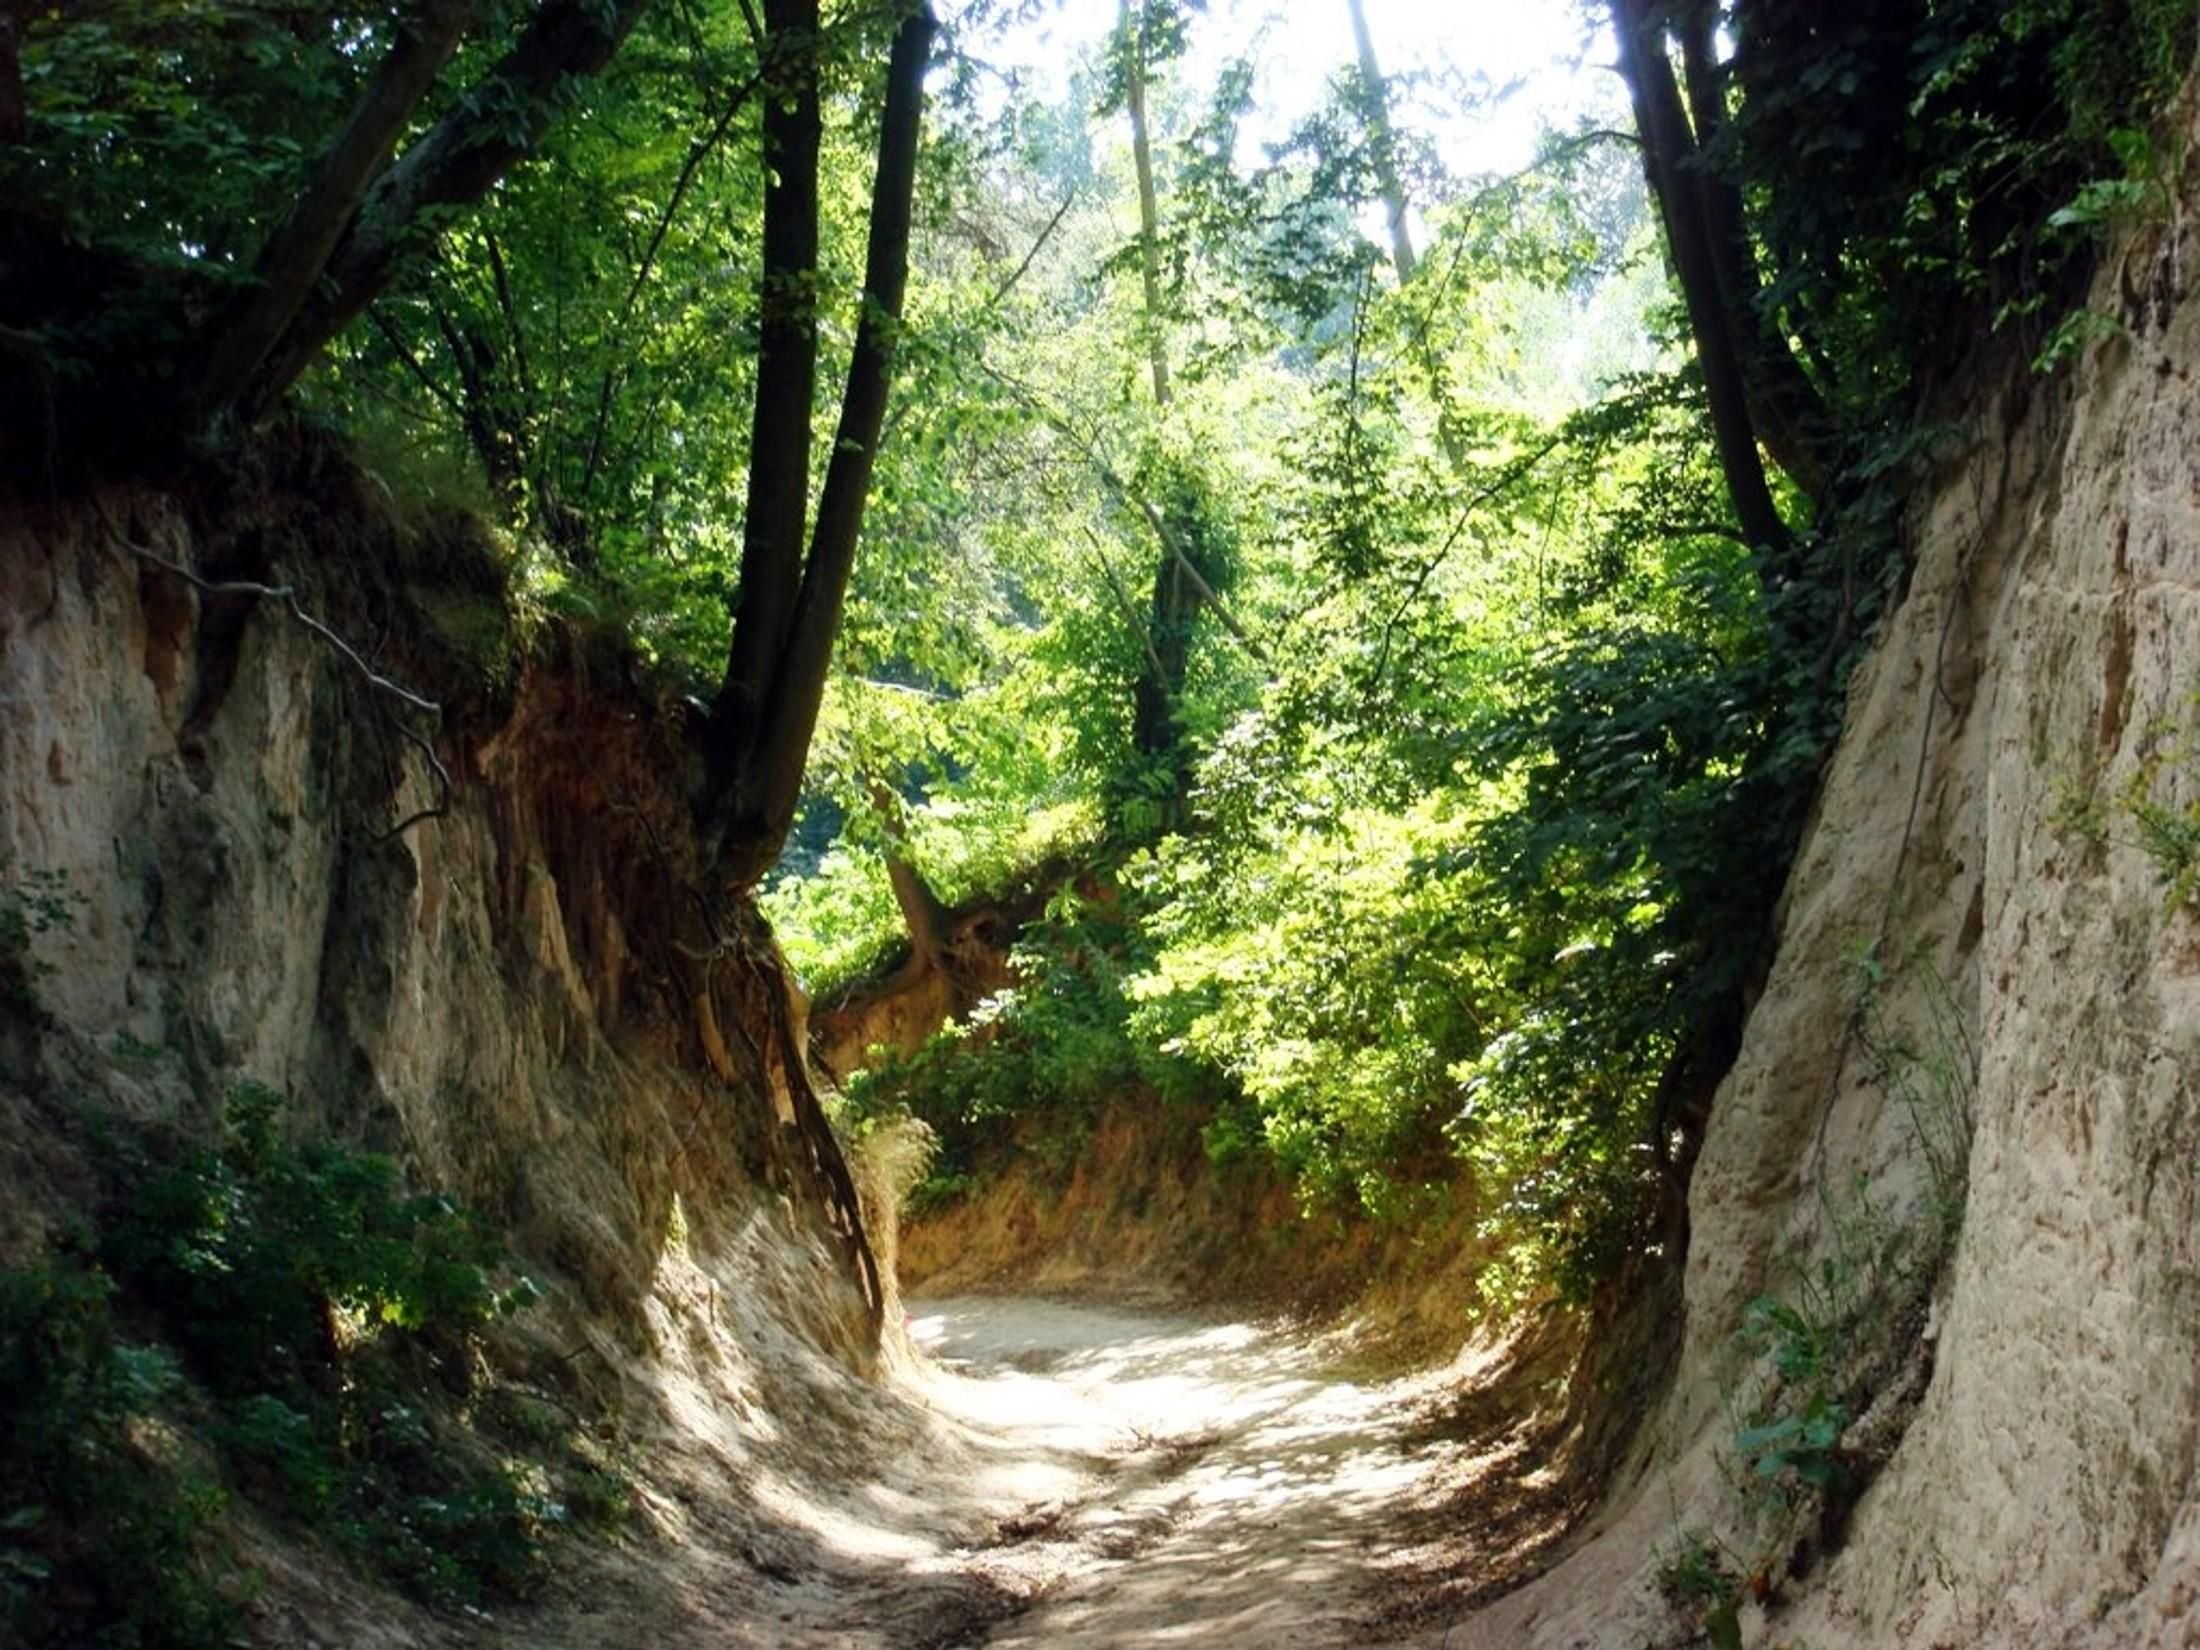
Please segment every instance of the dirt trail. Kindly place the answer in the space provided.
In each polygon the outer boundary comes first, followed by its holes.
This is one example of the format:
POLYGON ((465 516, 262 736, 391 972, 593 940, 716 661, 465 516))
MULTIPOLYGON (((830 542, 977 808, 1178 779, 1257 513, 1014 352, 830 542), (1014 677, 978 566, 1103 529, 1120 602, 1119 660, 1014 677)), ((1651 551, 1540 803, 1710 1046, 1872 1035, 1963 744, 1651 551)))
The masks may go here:
POLYGON ((779 1348, 768 1408, 730 1408, 696 1380, 666 1378, 657 1400, 679 1417, 642 1510, 645 1529, 568 1582, 546 1609, 437 1634, 373 1634, 355 1617, 341 1636, 322 1636, 310 1615, 287 1623, 286 1643, 363 1650, 595 1650, 632 1643, 700 1650, 1014 1650, 1188 1644, 1207 1650, 1325 1650, 1439 1640, 1469 1594, 1508 1574, 1552 1532, 1534 1448, 1487 1402, 1497 1361, 1400 1378, 1353 1366, 1342 1335, 1030 1298, 984 1297, 912 1302, 909 1329, 918 1352, 882 1383, 862 1382, 792 1345, 779 1348))
POLYGON ((1403 1579, 1382 1574, 1387 1556, 1410 1541, 1456 1452, 1435 1446, 1415 1420, 1458 1375, 1387 1380, 1344 1366, 1336 1342, 1270 1325, 1222 1323, 1020 1298, 966 1298, 913 1304, 911 1334, 935 1362, 915 1377, 930 1405, 1006 1447, 1001 1481, 964 1487, 984 1499, 1012 1486, 1019 1473, 1046 1491, 997 1527, 996 1546, 967 1559, 998 1588, 1000 1618, 927 1646, 1090 1647, 1185 1643, 1214 1649, 1366 1645, 1371 1607, 1403 1579))

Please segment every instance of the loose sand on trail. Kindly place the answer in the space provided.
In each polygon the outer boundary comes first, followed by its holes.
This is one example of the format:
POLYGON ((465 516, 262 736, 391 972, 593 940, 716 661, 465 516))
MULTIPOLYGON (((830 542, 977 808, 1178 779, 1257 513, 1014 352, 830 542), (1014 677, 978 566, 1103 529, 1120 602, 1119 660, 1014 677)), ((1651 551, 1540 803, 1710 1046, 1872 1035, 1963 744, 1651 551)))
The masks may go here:
POLYGON ((327 1566, 287 1564, 261 1623, 270 1641, 312 1650, 1013 1650, 1186 1645, 1212 1650, 1333 1650, 1392 1644, 1438 1645, 1471 1601, 1536 1563, 1565 1522, 1536 1431, 1506 1418, 1513 1375, 1496 1356, 1404 1377, 1360 1364, 1345 1333, 1025 1297, 972 1297, 911 1303, 907 1339, 882 1380, 864 1381, 794 1343, 758 1347, 772 1380, 749 1395, 660 1362, 651 1408, 664 1417, 632 1524, 616 1543, 581 1554, 531 1609, 450 1615, 386 1609, 327 1566))
POLYGON ((995 1620, 970 1622, 966 1633, 884 1641, 925 1646, 1083 1647, 1177 1644, 1269 1650, 1375 1643, 1381 1621, 1409 1624, 1402 1597, 1427 1590, 1431 1539, 1463 1476, 1497 1462, 1429 1423, 1468 1377, 1461 1369, 1398 1379, 1353 1366, 1342 1340, 1269 1324, 1212 1321, 1010 1296, 912 1303, 910 1333, 929 1361, 910 1377, 935 1410, 1003 1447, 994 1479, 961 1489, 982 1503, 1027 1490, 1016 1513, 995 1520, 989 1546, 957 1556, 988 1580, 995 1620))

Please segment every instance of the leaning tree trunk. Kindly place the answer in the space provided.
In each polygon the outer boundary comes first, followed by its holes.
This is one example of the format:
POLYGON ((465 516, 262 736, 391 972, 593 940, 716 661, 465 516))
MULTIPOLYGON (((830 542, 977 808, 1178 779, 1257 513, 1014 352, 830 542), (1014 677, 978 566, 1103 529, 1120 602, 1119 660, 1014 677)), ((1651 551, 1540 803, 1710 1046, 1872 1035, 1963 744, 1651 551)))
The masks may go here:
POLYGON ((648 0, 542 0, 512 48, 431 128, 376 177, 288 324, 235 395, 200 397, 199 412, 216 418, 232 410, 248 420, 268 412, 336 337, 385 291, 405 262, 433 241, 423 229, 439 213, 478 202, 539 143, 557 115, 572 83, 599 73, 610 63, 640 18, 648 0))
POLYGON ((196 392, 200 409, 229 409, 313 293, 337 245, 419 107, 457 47, 471 17, 473 0, 426 0, 399 24, 401 33, 375 71, 344 128, 320 162, 306 188, 261 251, 250 285, 219 311, 205 334, 210 342, 196 392))
POLYGON ((1410 235, 1407 197, 1401 174, 1387 90, 1365 14, 1364 0, 1347 0, 1354 33, 1377 179, 1383 198, 1394 266, 1401 286, 1410 282, 1418 266, 1410 235))

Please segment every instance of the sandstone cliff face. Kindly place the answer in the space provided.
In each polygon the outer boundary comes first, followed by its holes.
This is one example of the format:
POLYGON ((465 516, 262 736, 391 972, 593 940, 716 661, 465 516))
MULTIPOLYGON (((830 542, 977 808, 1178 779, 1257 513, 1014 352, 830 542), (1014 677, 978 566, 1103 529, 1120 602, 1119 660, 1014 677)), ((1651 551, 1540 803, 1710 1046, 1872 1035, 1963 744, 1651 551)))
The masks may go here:
POLYGON ((0 1264, 18 1263, 113 1190, 92 1114, 119 1115, 184 1140, 209 1136, 228 1086, 247 1078, 283 1092, 287 1127, 373 1146, 496 1220, 549 1296, 497 1348, 521 1375, 612 1417, 678 1478, 685 1449, 709 1495, 741 1495, 775 1475, 833 1473, 832 1438, 895 1424, 885 1399, 858 1378, 874 1357, 872 1326, 847 1243, 774 1061, 776 963, 762 932, 743 932, 705 972, 690 955, 707 941, 682 884, 681 743, 618 654, 550 629, 523 655, 510 645, 494 564, 392 525, 370 482, 337 461, 290 458, 210 499, 135 489, 0 509, 0 890, 64 878, 71 919, 31 942, 40 1014, 0 1013, 0 1264), (440 797, 430 768, 361 671, 272 600, 208 594, 153 563, 148 553, 217 578, 286 581, 389 674, 446 702, 433 742, 453 780, 446 813, 391 831, 440 797))
POLYGON ((2200 908, 2164 897, 2179 850, 2141 815, 2200 849, 2200 337, 2189 202, 2110 249, 2092 299, 2129 329, 2051 380, 2008 372, 1967 408, 1963 448, 1925 485, 1914 513, 1915 575, 1852 694, 1848 725, 1787 895, 1778 958, 1712 1120, 1692 1190, 1684 1355, 1647 1447, 1572 1560, 1460 1630, 1454 1645, 1681 1643, 1697 1625, 1655 1598, 1651 1577, 1695 1531, 1716 1538, 1738 1580, 1761 1564, 1770 1608, 1741 1611, 1748 1645, 2200 1644, 2200 908), (1750 1309, 1772 1298, 1827 1328, 1844 1432, 1830 1455, 1864 1490, 1854 1509, 1783 1506, 1745 1429, 1793 1410, 1805 1381, 1776 1382, 1750 1309))

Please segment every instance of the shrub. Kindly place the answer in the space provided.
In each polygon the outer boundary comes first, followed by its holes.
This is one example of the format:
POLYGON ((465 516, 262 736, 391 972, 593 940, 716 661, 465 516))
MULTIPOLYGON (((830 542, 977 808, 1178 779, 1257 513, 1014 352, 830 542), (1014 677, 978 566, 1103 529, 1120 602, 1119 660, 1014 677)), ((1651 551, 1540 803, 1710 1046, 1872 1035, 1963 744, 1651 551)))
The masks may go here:
POLYGON ((99 1267, 76 1255, 62 1255, 0 1275, 0 1411, 8 1420, 0 1442, 0 1621, 7 1643, 36 1647, 95 1643, 121 1650, 198 1650, 230 1644, 236 1619, 223 1564, 213 1551, 208 1529, 224 1503, 217 1487, 138 1443, 138 1434, 178 1398, 177 1365, 162 1349, 123 1339, 113 1313, 114 1283, 99 1267))
MULTIPOLYGON (((441 1196, 408 1194, 390 1160, 327 1141, 295 1146, 279 1138, 279 1096, 250 1083, 231 1094, 223 1146, 194 1152, 137 1186, 103 1246, 109 1266, 154 1315, 218 1405, 206 1434, 242 1487, 433 1602, 468 1603, 488 1593, 519 1595, 534 1585, 542 1533, 564 1519, 564 1510, 459 1425, 418 1401, 416 1387, 432 1373, 470 1378, 469 1337, 537 1297, 528 1280, 503 1281, 498 1246, 473 1216, 441 1196)), ((168 1355, 140 1349, 174 1375, 168 1355)))
POLYGON ((144 1287, 196 1368, 221 1392, 232 1395, 280 1385, 339 1358, 345 1333, 368 1339, 387 1326, 421 1335, 473 1331, 535 1297, 526 1279, 501 1290, 494 1279, 500 1253, 470 1214, 439 1195, 405 1195, 391 1160, 327 1142, 292 1147, 276 1138, 279 1096, 249 1083, 235 1090, 229 1108, 229 1139, 221 1150, 196 1152, 141 1187, 107 1247, 119 1272, 144 1287))

